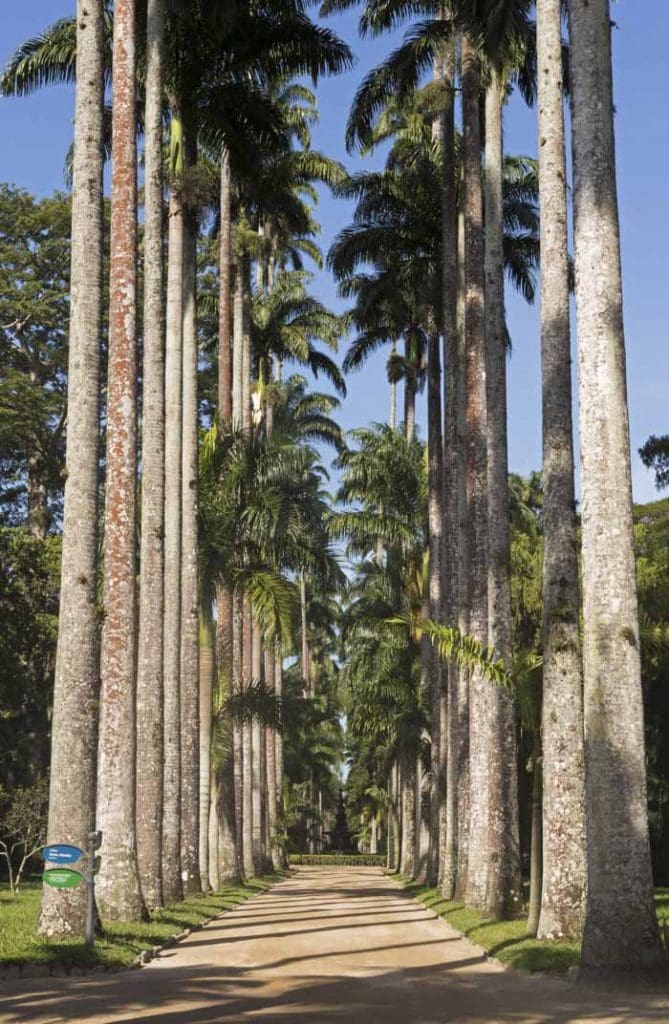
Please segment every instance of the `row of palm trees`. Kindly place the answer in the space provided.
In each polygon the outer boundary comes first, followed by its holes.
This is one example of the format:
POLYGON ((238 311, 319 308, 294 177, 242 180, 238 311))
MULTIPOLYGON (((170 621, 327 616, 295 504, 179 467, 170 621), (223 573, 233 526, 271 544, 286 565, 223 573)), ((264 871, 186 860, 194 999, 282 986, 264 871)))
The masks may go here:
MULTIPOLYGON (((206 0, 180 3, 78 2, 76 18, 60 21, 20 48, 3 74, 3 92, 20 95, 53 81, 76 80, 75 140, 72 158, 72 285, 61 604, 54 700, 49 838, 85 847, 95 827, 104 835, 96 894, 101 917, 131 920, 173 899, 283 863, 280 837, 281 741, 277 731, 284 654, 291 648, 300 578, 306 627, 310 591, 327 595, 341 581, 324 526, 328 510, 314 440, 340 444, 339 430, 328 416, 338 400, 309 392, 300 378, 281 379, 285 360, 298 361, 345 391, 341 373, 318 343, 335 348, 343 323, 309 295, 301 254, 316 258, 313 181, 334 182, 341 168, 310 148, 309 128, 315 117, 313 95, 293 77, 335 72, 350 63, 350 51, 334 34, 313 24, 300 4, 239 6, 230 15, 206 0), (218 318, 213 423, 201 445, 199 322, 218 318), (105 152, 111 157, 109 326, 106 377, 103 372, 103 173, 105 152), (100 395, 105 392, 103 556, 99 565, 100 395), (218 236, 215 287, 197 288, 211 266, 211 244, 199 235, 208 222, 218 236), (144 137, 143 222, 139 227, 137 135, 144 137), (141 378, 141 443, 136 429, 141 378)), ((55 892, 45 887, 39 930, 52 938, 84 934, 85 900, 83 891, 55 892)))
MULTIPOLYGON (((382 737, 390 756, 387 791, 392 863, 493 916, 518 912, 522 902, 518 831, 516 721, 508 674, 512 664, 506 421, 504 274, 531 299, 540 232, 544 463, 543 682, 543 885, 537 929, 543 939, 583 935, 583 964, 592 969, 650 964, 659 954, 648 840, 615 174, 608 0, 567 2, 582 475, 582 602, 578 576, 571 414, 568 227, 562 0, 529 0, 366 1, 361 20, 362 33, 378 34, 418 14, 400 47, 363 82, 354 100, 347 137, 365 150, 391 139, 385 171, 351 177, 308 145, 313 103, 296 75, 336 72, 351 62, 347 46, 309 19, 299 1, 222 8, 212 0, 115 0, 78 0, 76 19, 59 22, 20 49, 2 76, 3 92, 19 94, 56 80, 77 80, 73 160, 72 291, 61 610, 54 700, 49 839, 84 846, 94 826, 104 833, 98 893, 102 917, 128 918, 219 881, 283 864, 280 712, 285 653, 298 649, 305 696, 316 698, 315 678, 333 670, 332 638, 318 632, 342 580, 330 543, 344 536, 360 560, 341 623, 355 700, 348 712, 353 730, 382 737), (324 182, 357 202, 355 219, 329 253, 357 331, 346 366, 390 343, 391 427, 362 432, 341 456, 343 513, 330 514, 313 441, 341 444, 330 397, 308 395, 299 379, 283 381, 285 361, 294 360, 345 388, 338 366, 314 342, 335 346, 344 324, 308 295, 300 255, 314 256, 313 182, 324 182), (503 154, 503 107, 513 85, 538 105, 540 163, 503 154), (103 375, 103 173, 105 151, 111 155, 109 338, 103 375), (100 402, 105 380, 104 555, 99 586, 100 402), (415 437, 415 394, 426 381, 428 394, 427 464, 415 437), (137 134, 144 134, 143 224, 138 224, 137 134), (418 813, 427 736, 431 778, 430 808, 418 813), (396 430, 396 384, 405 380, 404 437, 396 430), (197 354, 205 323, 216 350, 210 367, 197 354), (136 436, 138 375, 141 379, 141 444, 136 436)), ((83 933, 84 893, 44 891, 40 928, 50 937, 83 933)), ((304 780, 318 846, 316 764, 304 780)))
MULTIPOLYGON (((512 667, 506 419, 504 269, 529 294, 540 231, 544 510, 543 623, 543 884, 535 931, 543 939, 583 936, 583 964, 590 970, 647 965, 660 955, 649 852, 624 353, 619 235, 615 180, 609 3, 569 0, 565 27, 561 0, 428 2, 410 5, 366 0, 360 22, 361 34, 377 35, 412 20, 402 44, 361 85, 352 105, 347 140, 364 151, 390 137, 393 141, 384 173, 354 177, 339 189, 358 200, 354 224, 339 235, 329 258, 345 294, 355 299, 353 319, 360 333, 347 358, 352 366, 380 344, 392 344, 388 370, 392 397, 398 376, 406 377, 405 431, 412 441, 414 389, 424 373, 428 387, 427 510, 424 544, 429 564, 413 605, 424 621, 414 635, 416 661, 370 620, 371 608, 412 612, 405 590, 419 562, 396 520, 397 488, 376 503, 376 540, 368 522, 357 586, 364 610, 352 633, 351 674, 388 696, 389 678, 404 677, 400 706, 378 711, 377 724, 396 753, 389 774, 391 854, 402 869, 441 886, 445 894, 494 916, 516 913, 522 904, 518 831, 516 726, 513 700, 506 686, 491 687, 484 666, 440 665, 424 642, 427 634, 445 653, 457 627, 512 667), (513 86, 538 108, 538 190, 541 224, 533 206, 506 210, 503 108, 513 86), (573 169, 574 254, 582 479, 582 594, 579 584, 571 396, 567 179, 564 97, 569 92, 573 169), (425 722, 420 713, 420 688, 428 695, 431 778, 430 844, 424 863, 416 855, 416 751, 425 722), (401 721, 409 722, 411 742, 399 740, 401 721), (461 133, 456 131, 455 100, 461 95, 461 133), (386 652, 373 673, 370 663, 380 649, 386 652), (401 337, 406 345, 403 359, 395 351, 401 337)), ((376 436, 373 445, 398 443, 376 436)))

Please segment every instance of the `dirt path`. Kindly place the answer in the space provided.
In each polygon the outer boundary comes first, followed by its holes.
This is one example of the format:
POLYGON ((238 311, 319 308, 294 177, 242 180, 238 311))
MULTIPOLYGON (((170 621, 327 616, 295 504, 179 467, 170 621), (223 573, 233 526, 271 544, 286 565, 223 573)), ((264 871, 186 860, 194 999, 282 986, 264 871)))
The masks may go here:
POLYGON ((267 893, 231 911, 139 971, 106 975, 0 982, 0 1023, 10 1024, 84 1021, 93 1024, 160 1022, 164 1024, 211 1024, 252 1021, 291 1024, 341 1022, 348 1024, 422 1024, 485 1022, 573 1024, 580 1022, 669 1022, 669 997, 588 995, 564 982, 523 976, 505 970, 428 910, 411 900, 377 869, 334 870, 302 869, 267 893))

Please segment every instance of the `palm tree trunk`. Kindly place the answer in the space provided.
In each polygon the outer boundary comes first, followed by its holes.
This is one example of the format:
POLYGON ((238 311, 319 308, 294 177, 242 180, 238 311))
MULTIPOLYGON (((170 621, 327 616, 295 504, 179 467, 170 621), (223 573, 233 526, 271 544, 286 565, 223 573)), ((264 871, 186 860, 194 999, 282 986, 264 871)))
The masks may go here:
POLYGON ((200 623, 199 678, 199 801, 199 870, 202 889, 205 893, 214 884, 209 876, 210 855, 209 846, 210 829, 209 825, 212 785, 212 722, 214 683, 216 668, 212 624, 203 614, 200 623))
MULTIPOLYGON (((458 520, 457 543, 457 594, 458 628, 465 634, 468 630, 469 619, 467 600, 468 585, 467 566, 468 546, 467 542, 468 518, 466 454, 467 444, 466 416, 467 404, 465 314, 466 297, 465 278, 465 218, 462 203, 458 219, 457 300, 456 306, 457 324, 457 354, 455 391, 457 443, 457 510, 458 520)), ((469 781, 469 672, 456 666, 449 677, 449 707, 456 709, 456 713, 449 715, 449 748, 452 752, 449 761, 456 776, 456 786, 452 789, 454 818, 453 830, 456 847, 455 853, 456 871, 453 892, 453 899, 464 900, 468 869, 470 792, 469 781)))
POLYGON ((148 910, 159 908, 162 904, 163 724, 163 572, 165 401, 165 346, 163 300, 163 240, 162 105, 164 65, 164 0, 149 0, 147 7, 147 29, 144 198, 145 222, 143 349, 141 528, 136 712, 137 744, 136 812, 137 854, 142 895, 148 910))
MULTIPOLYGON (((180 661, 181 689, 181 864, 184 893, 189 894, 202 890, 199 869, 199 704, 199 591, 198 568, 198 432, 197 377, 196 269, 197 249, 197 225, 190 210, 185 221, 184 248, 183 373, 182 466, 181 625, 180 661)), ((194 166, 196 157, 190 156, 189 165, 194 166)))
POLYGON ((181 576, 182 364, 184 240, 184 222, 179 180, 183 135, 179 113, 173 108, 171 128, 172 176, 169 204, 166 324, 165 403, 165 490, 164 597, 164 670, 163 674, 164 698, 163 848, 162 853, 163 897, 166 904, 180 899, 182 894, 180 854, 181 786, 180 746, 181 708, 180 696, 181 576))
POLYGON ((537 0, 538 110, 542 262, 541 287, 542 387, 543 401, 543 522, 544 544, 543 583, 543 708, 542 712, 543 774, 543 889, 537 931, 539 939, 577 938, 582 932, 585 891, 585 792, 583 726, 583 682, 579 624, 579 591, 574 484, 568 261, 565 130, 563 102, 562 7, 560 0, 537 0))
POLYGON ((27 465, 26 496, 27 507, 26 514, 26 523, 29 533, 37 539, 45 539, 48 533, 49 524, 48 493, 45 471, 44 459, 41 453, 35 452, 29 456, 27 465))
MULTIPOLYGON (((428 615, 434 621, 442 621, 443 483, 443 443, 442 430, 440 344, 439 334, 435 324, 430 331, 428 341, 428 528, 429 576, 428 615)), ((429 829, 430 833, 426 875, 428 885, 435 886, 439 878, 440 822, 442 805, 444 797, 443 763, 441 757, 442 686, 443 682, 441 660, 434 646, 427 642, 426 666, 431 708, 431 749, 432 783, 429 829)))
MULTIPOLYGON (((284 754, 283 749, 283 733, 279 729, 276 734, 275 748, 276 758, 277 820, 277 826, 280 832, 283 833, 284 822, 283 799, 284 754)), ((274 677, 275 692, 277 699, 281 700, 283 689, 283 657, 280 647, 276 655, 274 677)), ((278 859, 281 867, 287 867, 288 861, 283 838, 279 846, 277 842, 278 854, 278 859)))
POLYGON ((542 841, 542 797, 541 752, 537 744, 532 760, 532 796, 531 819, 530 872, 530 881, 527 935, 537 935, 541 907, 542 877, 543 870, 542 841))
POLYGON ((229 156, 225 148, 221 155, 219 261, 219 335, 218 390, 219 416, 222 423, 228 425, 232 417, 232 378, 231 295, 232 244, 231 205, 231 177, 229 156))
POLYGON ((648 830, 643 706, 640 667, 638 613, 633 536, 631 479, 613 115, 609 0, 568 0, 574 183, 575 255, 583 507, 582 517, 587 860, 587 902, 582 955, 584 968, 591 971, 639 967, 659 958, 659 933, 654 907, 648 830))
POLYGON ((402 837, 400 867, 401 873, 408 877, 413 877, 415 873, 416 861, 416 785, 415 758, 410 755, 403 757, 400 772, 401 807, 402 821, 402 837))
MULTIPOLYGON (((406 437, 409 442, 413 442, 415 435, 415 414, 416 392, 416 382, 415 373, 413 369, 407 367, 405 379, 405 429, 406 437)), ((405 354, 406 362, 409 363, 411 359, 411 344, 407 339, 405 342, 405 354)))
MULTIPOLYGON (((262 820, 262 786, 264 751, 265 746, 263 728, 257 715, 252 722, 252 748, 253 752, 252 769, 252 807, 253 821, 252 825, 253 845, 253 861, 256 874, 262 874, 263 868, 262 835, 263 831, 262 820)), ((262 636, 256 621, 252 622, 252 679, 255 686, 262 684, 262 669, 263 661, 262 636)))
MULTIPOLYGON (((486 363, 485 346, 483 227, 480 122, 480 72, 478 55, 466 37, 462 44, 462 69, 464 161, 465 267, 466 418, 468 591, 467 598, 468 632, 479 642, 488 643, 488 547, 486 363)), ((488 793, 490 787, 488 730, 486 719, 491 687, 478 670, 472 670, 469 684, 470 699, 469 716, 470 743, 469 774, 470 809, 466 900, 470 905, 485 907, 487 884, 488 793)))
MULTIPOLYGON (((506 378, 506 321, 505 317, 502 204, 503 142, 502 108, 505 95, 504 83, 494 70, 486 91, 485 110, 486 135, 485 214, 485 277, 488 495, 489 549, 488 582, 488 643, 509 666, 512 654, 512 631, 511 610, 506 378)), ((485 911, 493 917, 517 914, 522 908, 523 901, 519 843, 516 717, 513 698, 504 687, 488 687, 489 759, 488 877, 485 911)))
POLYGON ((113 46, 112 178, 111 193, 110 290, 103 596, 104 616, 101 650, 97 801, 97 826, 102 831, 101 866, 96 883, 97 901, 104 919, 139 920, 144 910, 140 890, 136 851, 135 814, 135 708, 136 592, 135 588, 137 359, 136 354, 137 234, 137 177, 135 68, 135 0, 118 0, 115 6, 113 46))
POLYGON ((301 673, 304 684, 304 692, 305 696, 311 696, 310 665, 309 640, 308 632, 306 578, 305 570, 301 568, 300 575, 300 604, 301 626, 301 673))
MULTIPOLYGON (((274 725, 267 725, 265 731, 266 753, 265 757, 266 769, 267 839, 269 858, 269 862, 275 870, 281 867, 276 842, 278 803, 277 768, 276 745, 277 731, 274 725)), ((275 681, 275 672, 276 658, 271 644, 265 649, 264 666, 265 684, 267 691, 276 698, 275 681)))
MULTIPOLYGON (((242 876, 245 872, 244 835, 244 758, 243 727, 235 720, 232 724, 233 736, 233 770, 234 792, 235 844, 238 868, 242 876)), ((237 696, 243 692, 244 683, 243 670, 243 595, 235 589, 232 599, 232 694, 237 696)))
POLYGON ((216 790, 216 841, 217 857, 216 872, 219 882, 239 879, 241 875, 241 863, 238 853, 236 810, 237 762, 233 726, 228 717, 220 718, 220 712, 234 685, 233 650, 233 602, 231 594, 225 587, 217 590, 217 615, 216 660, 218 666, 215 707, 219 715, 215 730, 221 737, 224 756, 220 764, 217 757, 212 758, 216 766, 214 774, 216 790))
MULTIPOLYGON (((102 146, 103 130, 104 28, 102 0, 77 0, 76 27, 76 107, 73 173, 71 253, 71 301, 68 380, 68 414, 59 626, 53 704, 48 832, 49 842, 68 842, 85 849, 88 835, 95 825, 95 802, 98 672, 98 615, 96 591, 98 462, 99 458, 99 374, 102 321, 102 259, 103 247, 102 146)), ((44 885, 39 926, 40 934, 53 938, 84 936, 86 916, 86 893, 83 886, 61 892, 44 885)))
MULTIPOLYGON (((454 89, 455 61, 454 44, 449 44, 441 65, 442 78, 446 93, 440 121, 442 149, 442 324, 444 379, 443 478, 442 618, 445 624, 451 627, 458 626, 458 475, 457 384, 459 371, 457 317, 457 219, 456 206, 454 89)), ((450 663, 443 666, 440 748, 445 795, 440 808, 439 885, 449 898, 453 895, 457 866, 457 816, 459 721, 457 714, 448 714, 447 709, 458 707, 457 665, 450 663)))
POLYGON ((243 329, 244 309, 243 268, 242 262, 239 258, 236 265, 233 310, 233 354, 232 358, 233 368, 232 399, 232 425, 235 430, 240 430, 242 426, 243 406, 243 393, 244 333, 243 329))
MULTIPOLYGON (((395 430, 397 425, 397 384, 393 376, 389 383, 390 402, 389 419, 389 425, 392 430, 395 430)), ((393 339, 391 346, 391 360, 396 356, 396 343, 393 339)))
MULTIPOLYGON (((243 768, 242 793, 243 863, 244 874, 247 878, 255 876, 253 820, 253 811, 254 807, 253 790, 253 745, 252 724, 246 720, 242 726, 243 768)), ((244 598, 242 620, 242 673, 243 689, 248 690, 252 675, 252 622, 250 605, 248 599, 244 598)))
MULTIPOLYGON (((208 859, 206 873, 202 871, 201 863, 201 878, 206 879, 209 891, 218 892, 221 887, 221 877, 219 869, 219 835, 220 831, 219 812, 219 774, 212 770, 209 787, 210 801, 207 817, 208 834, 206 847, 208 859)), ((199 821, 202 829, 202 814, 199 821)), ((202 857, 202 843, 199 853, 202 857)), ((205 886, 203 882, 203 890, 206 891, 205 886)))

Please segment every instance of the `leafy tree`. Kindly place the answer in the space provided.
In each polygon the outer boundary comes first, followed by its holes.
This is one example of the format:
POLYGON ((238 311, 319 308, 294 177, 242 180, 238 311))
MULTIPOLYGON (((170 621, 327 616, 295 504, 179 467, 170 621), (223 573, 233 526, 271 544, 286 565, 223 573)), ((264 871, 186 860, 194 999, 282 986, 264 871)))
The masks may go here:
POLYGON ((27 523, 32 534, 43 538, 60 517, 62 502, 66 407, 67 362, 67 327, 69 315, 70 246, 70 199, 62 194, 38 200, 25 191, 3 183, 0 187, 0 460, 3 475, 0 490, 0 513, 5 524, 27 523))
POLYGON ((639 451, 644 464, 655 472, 656 488, 660 490, 669 486, 669 435, 659 436, 652 435, 639 451))
POLYGON ((14 896, 18 893, 24 871, 32 858, 37 854, 46 841, 48 798, 48 779, 44 776, 39 776, 33 783, 12 789, 11 794, 7 793, 0 783, 0 858, 4 859, 7 867, 10 892, 14 896))

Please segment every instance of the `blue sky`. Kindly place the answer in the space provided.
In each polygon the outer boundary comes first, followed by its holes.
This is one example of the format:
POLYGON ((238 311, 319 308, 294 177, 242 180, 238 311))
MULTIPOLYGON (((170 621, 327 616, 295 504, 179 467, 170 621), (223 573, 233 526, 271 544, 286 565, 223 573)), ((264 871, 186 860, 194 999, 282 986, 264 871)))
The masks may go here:
MULTIPOLYGON (((636 451, 650 434, 669 432, 669 279, 668 270, 669 208, 667 169, 669 162, 669 114, 667 106, 669 7, 663 0, 622 0, 611 7, 617 27, 614 33, 614 59, 618 174, 622 234, 628 374, 635 499, 646 502, 656 496, 652 476, 642 465, 636 451)), ((70 88, 53 87, 25 100, 0 100, 0 180, 16 183, 41 196, 63 186, 62 167, 72 134, 73 96, 70 88)), ((541 466, 541 411, 538 314, 507 288, 507 307, 514 352, 509 362, 509 431, 510 467, 524 474, 541 466)), ((343 138, 349 103, 362 76, 385 56, 393 44, 392 37, 362 41, 357 38, 357 15, 348 13, 329 20, 331 25, 352 45, 357 57, 356 67, 346 75, 322 82, 318 88, 321 122, 314 131, 314 145, 346 164, 352 170, 378 163, 378 158, 364 163, 346 153, 343 138)), ((387 417, 388 399, 384 353, 373 358, 362 371, 349 377, 349 392, 340 418, 347 429, 387 417)), ((0 58, 3 62, 17 44, 55 19, 73 13, 75 0, 25 0, 20 4, 3 4, 0 10, 0 58)), ((506 144, 510 153, 536 154, 536 114, 514 98, 507 109, 505 122, 506 144)), ((323 196, 319 209, 324 250, 350 217, 350 206, 323 196)), ((319 296, 332 305, 338 304, 335 285, 325 272, 318 274, 314 286, 319 296)))

